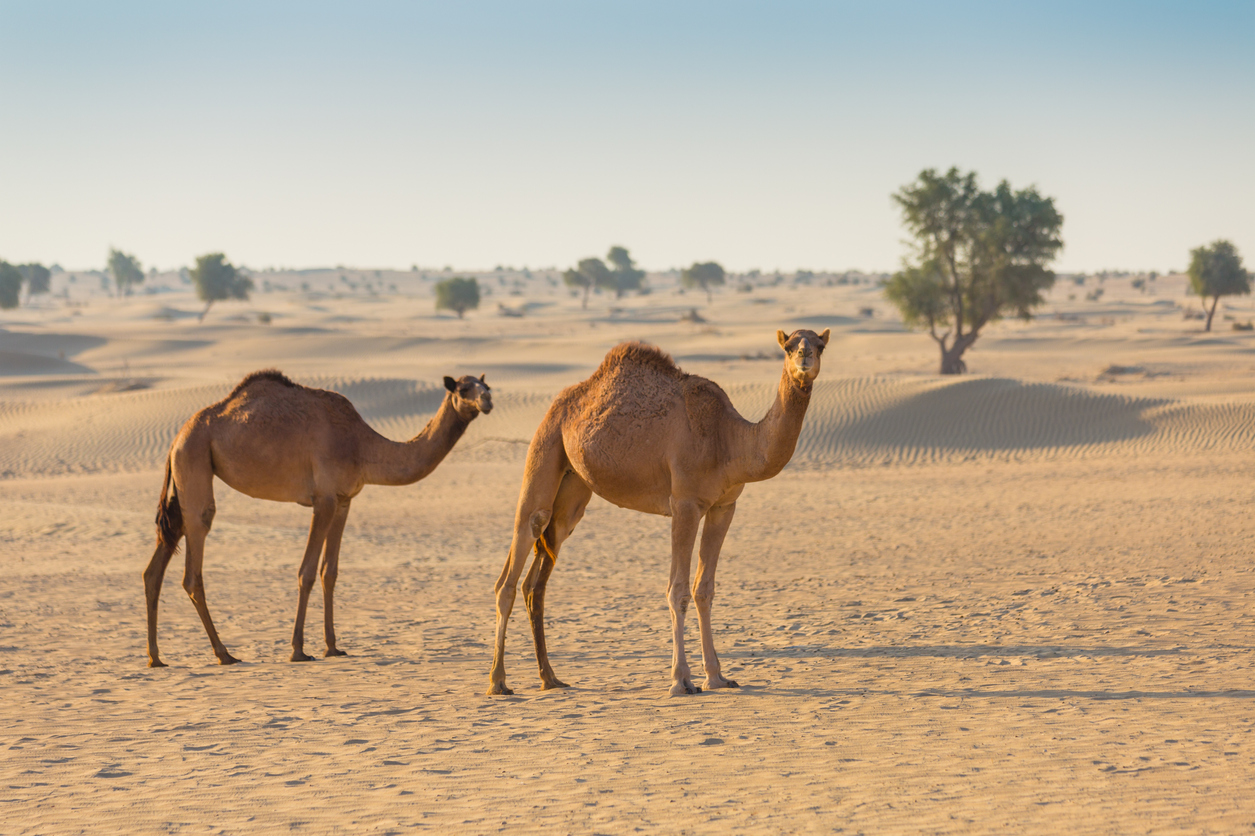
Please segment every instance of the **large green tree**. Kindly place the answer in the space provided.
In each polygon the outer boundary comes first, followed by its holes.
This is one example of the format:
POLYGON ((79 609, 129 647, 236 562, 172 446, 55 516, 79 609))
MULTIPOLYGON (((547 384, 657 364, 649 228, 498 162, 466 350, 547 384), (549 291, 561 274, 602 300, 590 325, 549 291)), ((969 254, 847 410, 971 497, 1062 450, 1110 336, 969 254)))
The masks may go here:
POLYGON ((712 299, 711 287, 724 285, 726 281, 726 274, 724 268, 716 262, 707 262, 703 263, 695 263, 690 267, 683 270, 681 274, 681 284, 687 288, 700 288, 706 292, 708 297, 708 304, 712 299))
POLYGON ((108 257, 108 269, 112 276, 119 295, 130 295, 133 286, 142 283, 145 277, 139 261, 133 256, 111 248, 108 257))
POLYGON ((18 307, 20 303, 20 297, 22 278, 18 268, 0 259, 0 309, 10 309, 18 307))
POLYGON ((223 253, 211 253, 197 258, 195 267, 189 270, 189 276, 201 301, 206 303, 205 307, 198 317, 198 321, 202 321, 214 302, 233 299, 247 300, 249 293, 253 288, 253 281, 243 274, 226 259, 223 253))
POLYGON ((974 344, 984 326, 1009 314, 1030 320, 1033 309, 1044 302, 1043 293, 1053 285, 1056 276, 1047 267, 1064 245, 1059 235, 1063 220, 1052 199, 1042 196, 1032 187, 1015 192, 1005 180, 989 193, 979 188, 975 173, 952 168, 942 176, 933 169, 924 169, 916 180, 892 195, 902 212, 904 224, 916 240, 913 254, 886 287, 886 298, 898 308, 908 326, 925 327, 940 347, 942 375, 966 372, 963 354, 974 344))
POLYGON ((466 310, 478 308, 480 301, 480 290, 476 278, 453 277, 439 282, 435 285, 436 305, 437 310, 452 310, 462 319, 466 310))
POLYGON ((1217 240, 1211 244, 1191 250, 1191 259, 1188 271, 1191 290, 1201 298, 1206 316, 1205 331, 1210 331, 1214 314, 1221 296, 1247 294, 1251 292, 1250 273, 1244 269, 1241 257, 1233 244, 1226 240, 1217 240), (1212 304, 1206 304, 1209 297, 1212 304))

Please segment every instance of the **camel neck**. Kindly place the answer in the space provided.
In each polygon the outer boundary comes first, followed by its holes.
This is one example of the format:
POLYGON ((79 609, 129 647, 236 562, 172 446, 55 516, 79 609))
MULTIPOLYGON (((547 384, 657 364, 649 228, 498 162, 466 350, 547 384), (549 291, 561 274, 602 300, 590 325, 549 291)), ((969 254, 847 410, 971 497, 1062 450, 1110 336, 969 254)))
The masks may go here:
POLYGON ((407 485, 422 479, 432 472, 463 435, 469 425, 469 420, 460 415, 453 405, 451 395, 446 394, 437 412, 418 435, 406 442, 395 442, 379 436, 375 446, 365 458, 367 462, 365 483, 390 486, 407 485))
POLYGON ((811 384, 801 385, 791 377, 786 368, 782 373, 776 399, 763 419, 753 426, 751 448, 755 453, 748 465, 744 481, 749 482, 766 480, 778 474, 792 458, 811 396, 811 384))

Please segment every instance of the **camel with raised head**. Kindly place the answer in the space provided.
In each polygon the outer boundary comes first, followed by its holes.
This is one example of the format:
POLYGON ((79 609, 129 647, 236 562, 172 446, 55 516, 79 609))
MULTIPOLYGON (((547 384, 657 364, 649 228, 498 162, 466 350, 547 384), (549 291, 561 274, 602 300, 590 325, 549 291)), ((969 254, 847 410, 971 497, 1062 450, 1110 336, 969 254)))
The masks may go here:
POLYGON ((723 676, 713 643, 711 613, 718 557, 744 484, 775 477, 792 457, 830 332, 776 332, 786 358, 775 401, 763 420, 753 424, 738 413, 723 390, 710 380, 682 372, 669 356, 653 346, 628 342, 613 348, 590 378, 563 391, 553 402, 530 443, 509 554, 496 585, 496 644, 488 694, 507 694, 504 660, 506 629, 524 564, 534 545, 536 554, 523 587, 543 688, 568 687, 555 676, 547 656, 543 619, 545 587, 563 542, 570 536, 594 493, 621 507, 671 517, 672 560, 667 593, 673 635, 672 695, 696 693, 684 648, 684 618, 689 600, 696 600, 706 689, 738 686, 723 676), (696 580, 690 593, 689 584, 692 553, 703 518, 696 580))
POLYGON ((219 638, 207 608, 202 573, 204 544, 215 514, 213 477, 253 498, 296 503, 314 509, 310 532, 298 575, 298 604, 292 643, 292 661, 312 660, 304 651, 304 623, 308 598, 321 560, 327 657, 347 655, 337 648, 333 620, 333 592, 338 572, 339 549, 351 501, 367 484, 407 485, 426 477, 442 461, 477 415, 492 410, 491 393, 483 377, 443 378, 447 392, 438 410, 420 433, 408 442, 393 442, 373 430, 342 394, 298 385, 276 370, 247 375, 224 399, 199 411, 185 423, 170 448, 157 516, 157 547, 144 574, 147 608, 149 667, 162 667, 157 648, 157 609, 165 570, 182 537, 187 537, 183 585, 199 614, 220 664, 237 663, 219 638))

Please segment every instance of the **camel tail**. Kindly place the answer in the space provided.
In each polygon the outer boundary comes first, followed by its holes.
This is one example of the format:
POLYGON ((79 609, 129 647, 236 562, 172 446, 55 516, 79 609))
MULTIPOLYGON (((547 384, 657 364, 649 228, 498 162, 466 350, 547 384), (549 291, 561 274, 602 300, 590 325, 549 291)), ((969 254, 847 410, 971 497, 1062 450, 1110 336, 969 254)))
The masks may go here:
POLYGON ((177 487, 173 485, 171 475, 172 467, 169 455, 167 459, 164 480, 156 516, 157 535, 158 547, 169 549, 171 553, 177 551, 179 542, 184 532, 184 527, 181 508, 178 500, 177 487))

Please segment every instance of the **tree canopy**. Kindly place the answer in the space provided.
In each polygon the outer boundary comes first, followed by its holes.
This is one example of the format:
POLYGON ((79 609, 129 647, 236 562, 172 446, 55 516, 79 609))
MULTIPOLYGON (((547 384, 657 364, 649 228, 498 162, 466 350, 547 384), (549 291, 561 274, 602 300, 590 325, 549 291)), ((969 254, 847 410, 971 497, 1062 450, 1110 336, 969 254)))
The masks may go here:
POLYGON ((637 269, 627 249, 617 245, 610 248, 607 259, 614 268, 609 267, 600 258, 588 258, 581 260, 575 268, 566 270, 563 274, 563 281, 569 287, 583 291, 582 307, 586 308, 590 292, 595 289, 613 292, 618 299, 630 291, 638 291, 642 289, 645 272, 637 269))
POLYGON ((51 270, 39 263, 31 263, 18 266, 18 270, 27 287, 28 303, 31 296, 50 293, 51 270))
POLYGON ((18 307, 20 300, 20 294, 22 282, 22 277, 18 268, 0 259, 0 309, 10 309, 18 307))
POLYGON ((723 267, 715 262, 707 262, 703 263, 695 263, 681 272, 681 283, 686 288, 695 288, 699 287, 707 293, 709 303, 712 299, 711 287, 724 285, 726 280, 726 274, 723 267))
POLYGON ((1249 294, 1251 290, 1250 274, 1245 269, 1236 247, 1229 241, 1220 239, 1207 246, 1201 246, 1192 250, 1188 272, 1191 290, 1201 298, 1206 315, 1205 331, 1210 331, 1213 318, 1220 296, 1249 294), (1212 301, 1209 308, 1206 301, 1210 297, 1212 301))
POLYGON ((480 301, 480 292, 477 280, 473 278, 453 277, 439 282, 435 285, 436 305, 437 310, 453 310, 460 319, 466 310, 478 308, 480 301))
POLYGON ((589 294, 594 287, 601 289, 609 289, 613 288, 612 272, 600 258, 587 258, 580 261, 576 268, 565 271, 563 275, 564 282, 570 287, 583 290, 582 308, 586 308, 589 294))
POLYGON ((974 171, 964 174, 954 167, 941 176, 933 168, 922 171, 917 180, 892 195, 902 212, 904 224, 915 239, 915 252, 886 286, 886 298, 898 308, 908 326, 926 327, 941 349, 941 374, 956 374, 966 370, 963 354, 975 342, 984 326, 1009 314, 1030 320, 1033 309, 1044 302, 1043 293, 1053 285, 1056 276, 1046 266, 1063 246, 1060 231, 1063 220, 1052 199, 1043 197, 1032 187, 1015 192, 1004 179, 992 192, 979 189, 974 171))
POLYGON ((636 268, 635 264, 626 248, 617 245, 611 247, 607 255, 607 260, 615 267, 610 272, 610 283, 617 298, 621 298, 626 292, 641 290, 645 272, 636 268))
POLYGON ((233 299, 247 300, 253 287, 252 280, 227 261, 223 253, 211 253, 197 258, 195 267, 189 270, 189 276, 200 299, 207 304, 197 320, 202 321, 214 302, 233 299))
POLYGON ((111 248, 108 257, 108 269, 112 276, 119 295, 130 295, 132 287, 144 281, 144 275, 139 261, 133 256, 111 248))

